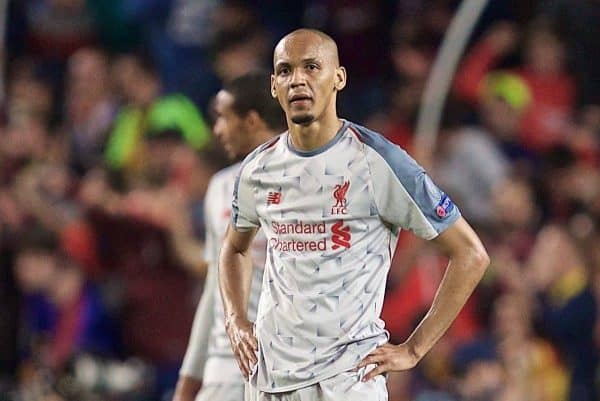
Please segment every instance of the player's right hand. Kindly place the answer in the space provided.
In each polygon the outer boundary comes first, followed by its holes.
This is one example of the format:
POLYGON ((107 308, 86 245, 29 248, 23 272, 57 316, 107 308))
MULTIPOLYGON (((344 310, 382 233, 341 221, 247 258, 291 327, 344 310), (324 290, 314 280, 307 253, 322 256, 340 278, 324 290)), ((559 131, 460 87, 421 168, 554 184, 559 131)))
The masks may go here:
POLYGON ((241 371, 247 381, 250 376, 254 367, 257 363, 257 358, 256 354, 258 349, 258 343, 253 331, 253 323, 244 318, 236 317, 227 317, 225 323, 225 327, 231 343, 233 351, 241 371))

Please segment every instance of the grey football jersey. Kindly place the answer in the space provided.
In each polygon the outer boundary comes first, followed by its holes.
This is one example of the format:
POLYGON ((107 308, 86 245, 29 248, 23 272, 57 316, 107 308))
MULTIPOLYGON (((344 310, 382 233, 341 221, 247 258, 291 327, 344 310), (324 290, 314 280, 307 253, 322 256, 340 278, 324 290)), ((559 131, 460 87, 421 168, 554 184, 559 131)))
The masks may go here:
POLYGON ((358 125, 345 121, 341 129, 327 145, 315 151, 303 152, 294 149, 287 133, 260 147, 243 162, 234 192, 232 220, 234 228, 241 231, 260 226, 264 230, 268 243, 263 289, 256 321, 256 332, 259 343, 259 360, 257 370, 251 379, 261 391, 272 392, 289 391, 312 384, 352 368, 375 348, 388 340, 388 335, 380 318, 387 275, 400 229, 408 229, 426 239, 432 239, 458 219, 460 215, 458 208, 430 179, 422 168, 401 149, 378 134, 358 125))

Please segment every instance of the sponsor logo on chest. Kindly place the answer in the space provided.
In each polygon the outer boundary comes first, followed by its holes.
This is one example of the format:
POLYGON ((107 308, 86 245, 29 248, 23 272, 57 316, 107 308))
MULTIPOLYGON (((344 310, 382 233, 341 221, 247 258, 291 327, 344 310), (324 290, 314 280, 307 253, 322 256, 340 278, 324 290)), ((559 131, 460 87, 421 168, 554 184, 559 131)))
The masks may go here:
MULTIPOLYGON (((340 218, 332 221, 306 222, 301 220, 291 223, 272 221, 271 226, 274 236, 268 240, 271 248, 278 251, 289 252, 324 251, 328 250, 349 249, 352 245, 352 235, 351 228, 341 216, 349 215, 347 196, 351 181, 347 180, 342 183, 334 185, 331 194, 329 211, 332 216, 340 216, 340 218)), ((279 191, 272 190, 267 192, 265 201, 268 208, 275 206, 284 206, 282 192, 280 187, 279 191)), ((294 201, 289 196, 286 201, 294 201)))

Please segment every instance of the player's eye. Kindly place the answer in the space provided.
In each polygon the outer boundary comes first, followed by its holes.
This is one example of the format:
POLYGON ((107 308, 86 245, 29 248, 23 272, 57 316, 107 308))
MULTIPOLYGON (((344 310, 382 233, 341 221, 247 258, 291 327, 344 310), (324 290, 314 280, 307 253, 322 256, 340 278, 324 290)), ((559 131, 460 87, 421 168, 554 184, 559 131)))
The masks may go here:
POLYGON ((318 66, 315 64, 308 64, 306 68, 311 71, 314 71, 318 69, 318 66))
POLYGON ((289 74, 290 70, 288 67, 281 67, 278 71, 278 75, 285 75, 289 74))

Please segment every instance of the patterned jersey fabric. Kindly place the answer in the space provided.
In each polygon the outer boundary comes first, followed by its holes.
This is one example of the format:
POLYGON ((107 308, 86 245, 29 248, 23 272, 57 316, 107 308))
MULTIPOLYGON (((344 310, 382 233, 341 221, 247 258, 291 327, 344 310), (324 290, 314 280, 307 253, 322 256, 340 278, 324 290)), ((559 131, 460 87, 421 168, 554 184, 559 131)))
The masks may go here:
POLYGON ((389 339, 380 316, 387 274, 400 229, 409 229, 424 239, 432 239, 455 222, 460 215, 458 208, 430 179, 425 172, 407 153, 378 134, 345 120, 342 127, 330 142, 318 150, 303 153, 293 147, 287 132, 260 147, 243 162, 234 192, 232 222, 234 229, 242 231, 261 226, 264 231, 268 244, 263 286, 255 327, 259 345, 259 363, 252 380, 259 390, 266 392, 284 392, 307 386, 352 368, 375 348, 389 339))

